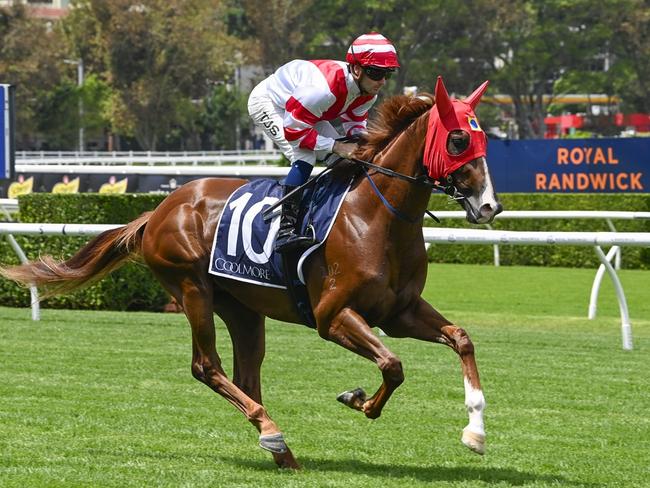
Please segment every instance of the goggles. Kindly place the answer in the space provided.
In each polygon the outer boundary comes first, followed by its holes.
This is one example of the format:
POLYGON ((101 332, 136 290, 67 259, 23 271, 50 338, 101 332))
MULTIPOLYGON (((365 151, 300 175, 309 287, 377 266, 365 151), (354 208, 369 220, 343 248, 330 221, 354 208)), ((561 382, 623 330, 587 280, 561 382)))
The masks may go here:
POLYGON ((387 80, 391 78, 393 71, 389 69, 373 67, 371 66, 369 67, 362 67, 363 71, 370 79, 374 81, 378 81, 382 79, 386 79, 387 80))

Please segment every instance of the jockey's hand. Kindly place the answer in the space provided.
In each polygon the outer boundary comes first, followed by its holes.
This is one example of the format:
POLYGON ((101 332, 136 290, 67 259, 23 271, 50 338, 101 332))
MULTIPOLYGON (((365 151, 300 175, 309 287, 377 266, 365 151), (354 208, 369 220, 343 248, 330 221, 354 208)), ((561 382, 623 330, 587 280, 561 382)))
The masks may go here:
POLYGON ((332 151, 333 152, 343 158, 348 159, 352 157, 354 152, 358 149, 358 144, 349 142, 336 141, 333 146, 332 151))

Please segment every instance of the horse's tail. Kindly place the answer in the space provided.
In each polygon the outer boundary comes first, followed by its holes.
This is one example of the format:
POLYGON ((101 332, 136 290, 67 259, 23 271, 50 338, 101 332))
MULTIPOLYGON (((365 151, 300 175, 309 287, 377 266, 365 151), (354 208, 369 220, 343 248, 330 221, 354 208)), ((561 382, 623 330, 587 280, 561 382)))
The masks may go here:
POLYGON ((0 268, 0 274, 25 286, 43 286, 45 292, 42 298, 66 293, 77 289, 99 280, 123 264, 129 257, 140 253, 142 238, 146 224, 153 212, 147 212, 125 226, 106 231, 96 236, 68 260, 59 262, 50 256, 44 256, 35 261, 8 268, 0 268))

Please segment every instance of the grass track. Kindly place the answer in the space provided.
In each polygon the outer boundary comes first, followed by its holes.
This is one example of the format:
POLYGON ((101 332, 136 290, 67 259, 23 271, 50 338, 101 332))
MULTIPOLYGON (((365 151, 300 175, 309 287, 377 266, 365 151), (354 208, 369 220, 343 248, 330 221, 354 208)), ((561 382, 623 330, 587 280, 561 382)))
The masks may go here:
MULTIPOLYGON (((372 364, 320 339, 309 329, 268 321, 267 356, 263 371, 265 403, 305 469, 297 473, 278 471, 268 454, 256 447, 256 432, 233 407, 190 377, 190 333, 183 316, 137 313, 83 312, 44 310, 42 323, 33 324, 26 310, 0 308, 0 487, 148 486, 283 487, 422 486, 521 487, 650 487, 650 271, 621 271, 632 321, 635 350, 625 353, 620 346, 620 320, 612 286, 604 284, 597 321, 585 320, 593 270, 431 265, 425 297, 437 308, 468 330, 474 342, 487 400, 488 453, 482 458, 471 453, 458 441, 466 420, 459 360, 444 346, 386 338, 385 343, 402 358, 407 379, 376 422, 335 402, 336 393, 359 385, 372 392, 378 385, 379 373, 372 364)), ((229 371, 231 362, 230 344, 222 324, 218 326, 219 351, 229 371)))

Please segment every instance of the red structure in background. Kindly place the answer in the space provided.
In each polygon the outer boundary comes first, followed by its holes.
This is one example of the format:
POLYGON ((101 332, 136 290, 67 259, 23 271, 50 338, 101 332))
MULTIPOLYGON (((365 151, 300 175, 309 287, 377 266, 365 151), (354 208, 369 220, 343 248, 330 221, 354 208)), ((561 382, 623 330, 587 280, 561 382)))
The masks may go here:
MULTIPOLYGON (((545 118, 546 130, 545 138, 558 138, 570 133, 572 129, 581 129, 588 130, 592 125, 590 122, 592 118, 581 115, 559 115, 545 118)), ((633 128, 637 132, 650 132, 650 114, 634 113, 636 114, 622 114, 618 113, 608 117, 608 121, 611 126, 619 127, 622 131, 627 128, 633 128)))
POLYGON ((46 20, 58 20, 66 16, 68 12, 68 8, 59 8, 51 6, 45 5, 29 5, 29 14, 30 16, 46 20))
POLYGON ((637 132, 650 132, 650 114, 634 113, 636 114, 622 114, 618 113, 620 114, 615 114, 614 119, 616 125, 622 127, 634 127, 637 132))

